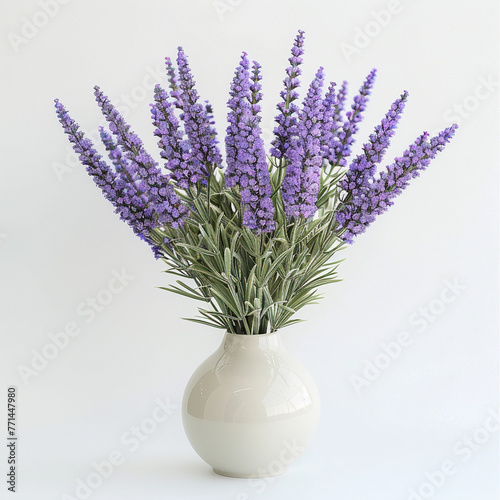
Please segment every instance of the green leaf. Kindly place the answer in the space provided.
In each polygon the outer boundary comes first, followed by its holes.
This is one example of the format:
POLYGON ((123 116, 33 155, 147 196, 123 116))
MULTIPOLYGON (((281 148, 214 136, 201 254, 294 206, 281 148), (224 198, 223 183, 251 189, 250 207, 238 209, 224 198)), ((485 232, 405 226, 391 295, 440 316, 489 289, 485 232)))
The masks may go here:
POLYGON ((231 271, 231 263, 232 259, 231 255, 231 251, 229 248, 225 248, 224 254, 224 258, 225 272, 228 280, 229 279, 230 279, 232 274, 231 271))
POLYGON ((179 246, 190 250, 203 255, 214 256, 215 253, 218 253, 218 250, 216 249, 213 251, 200 247, 193 245, 192 245, 185 243, 176 243, 176 246, 179 246))
POLYGON ((197 318, 181 318, 181 319, 192 322, 219 329, 224 329, 225 327, 213 322, 207 321, 197 318))
POLYGON ((167 291, 181 295, 197 300, 204 301, 206 302, 210 300, 203 296, 198 294, 192 293, 190 293, 177 287, 173 285, 169 287, 157 287, 163 290, 167 291))

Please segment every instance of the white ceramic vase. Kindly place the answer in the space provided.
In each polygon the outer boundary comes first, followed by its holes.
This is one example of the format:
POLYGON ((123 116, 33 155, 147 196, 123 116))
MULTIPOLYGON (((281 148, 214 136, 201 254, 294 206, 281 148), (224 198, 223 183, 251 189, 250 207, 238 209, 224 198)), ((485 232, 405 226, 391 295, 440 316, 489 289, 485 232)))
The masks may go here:
POLYGON ((185 390, 182 407, 183 422, 186 434, 195 451, 219 474, 235 477, 262 477, 273 476, 283 473, 305 448, 315 432, 319 418, 320 406, 317 389, 309 373, 282 345, 279 332, 260 335, 243 335, 226 333, 220 347, 194 372, 185 390))

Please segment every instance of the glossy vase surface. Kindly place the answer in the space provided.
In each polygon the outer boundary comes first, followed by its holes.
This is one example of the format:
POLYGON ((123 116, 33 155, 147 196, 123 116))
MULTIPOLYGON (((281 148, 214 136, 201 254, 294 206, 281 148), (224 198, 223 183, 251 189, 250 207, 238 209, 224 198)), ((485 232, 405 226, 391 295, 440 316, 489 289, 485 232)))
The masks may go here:
POLYGON ((226 333, 220 347, 198 367, 189 381, 184 394, 182 409, 183 424, 188 438, 195 451, 219 474, 236 477, 262 477, 278 475, 286 471, 288 467, 302 452, 310 441, 317 427, 320 409, 319 399, 316 387, 309 373, 282 345, 280 332, 261 335, 243 335, 226 333))

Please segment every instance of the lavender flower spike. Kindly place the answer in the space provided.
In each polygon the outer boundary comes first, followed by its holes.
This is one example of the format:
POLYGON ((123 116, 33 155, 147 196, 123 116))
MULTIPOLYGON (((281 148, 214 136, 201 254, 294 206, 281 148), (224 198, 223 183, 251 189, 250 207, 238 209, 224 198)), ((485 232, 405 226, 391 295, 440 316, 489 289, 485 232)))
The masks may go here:
POLYGON ((301 111, 299 117, 297 128, 297 137, 293 139, 290 147, 287 151, 288 166, 282 185, 282 195, 286 214, 288 218, 302 216, 307 219, 313 216, 317 210, 316 202, 318 196, 320 181, 320 171, 322 164, 321 139, 324 112, 322 96, 323 76, 323 68, 320 68, 310 86, 301 111))
POLYGON ((233 187, 239 185, 247 186, 249 165, 253 159, 246 152, 245 147, 249 145, 247 138, 251 133, 249 125, 251 121, 250 98, 250 86, 249 65, 247 54, 243 53, 239 64, 235 71, 234 77, 230 87, 230 98, 227 104, 230 109, 227 117, 229 125, 226 130, 225 144, 226 148, 226 157, 227 167, 225 171, 225 183, 226 187, 233 187))
POLYGON ((169 84, 170 94, 174 100, 174 104, 176 108, 182 109, 182 99, 181 92, 179 86, 175 69, 170 58, 166 56, 165 61, 169 84))
POLYGON ((362 200, 366 190, 370 188, 370 183, 376 171, 377 164, 381 162, 386 151, 389 146, 391 137, 394 135, 408 96, 406 90, 392 105, 380 124, 376 126, 374 131, 369 138, 369 142, 363 145, 363 153, 357 156, 352 162, 344 178, 340 183, 340 187, 346 192, 346 197, 343 202, 350 201, 355 204, 359 204, 362 200))
POLYGON ((188 207, 182 203, 169 181, 169 177, 162 174, 157 164, 145 149, 141 141, 136 134, 131 131, 129 126, 98 87, 96 85, 95 90, 96 100, 104 116, 108 122, 111 132, 116 136, 118 145, 124 153, 130 164, 129 172, 133 183, 131 187, 135 188, 147 198, 146 216, 150 218, 148 226, 150 228, 165 224, 171 225, 174 229, 182 226, 184 218, 189 212, 188 207))
POLYGON ((209 177, 214 167, 221 164, 222 160, 217 144, 215 128, 210 124, 210 119, 207 115, 205 106, 197 102, 199 97, 194 85, 195 85, 187 59, 182 48, 178 47, 177 63, 179 72, 180 102, 183 111, 180 118, 184 121, 185 131, 188 137, 190 144, 192 162, 198 162, 206 178, 209 177))
POLYGON ((118 175, 123 175, 128 181, 129 177, 131 168, 130 163, 123 155, 120 149, 117 144, 114 140, 112 135, 102 126, 99 129, 100 137, 104 145, 109 157, 114 167, 115 171, 118 175))
MULTIPOLYGON (((117 176, 96 151, 91 141, 85 138, 78 125, 70 116, 62 104, 56 98, 55 105, 59 120, 81 162, 86 166, 87 171, 104 195, 114 206, 121 219, 128 223, 137 235, 146 240, 147 230, 150 224, 145 212, 145 201, 140 197, 132 197, 127 194, 124 181, 117 176)), ((113 142, 109 134, 104 133, 105 146, 110 152, 113 148, 113 142)))
MULTIPOLYGON (((371 199, 384 192, 386 194, 380 199, 376 199, 377 204, 377 214, 384 211, 393 204, 392 200, 407 186, 411 178, 419 177, 421 171, 425 170, 438 153, 444 149, 446 145, 453 137, 459 125, 454 124, 442 131, 436 136, 427 141, 428 134, 424 132, 409 148, 400 158, 396 158, 393 164, 388 167, 386 172, 381 173, 379 177, 375 182, 371 191, 371 199)), ((372 211, 376 210, 372 202, 372 211)))
POLYGON ((228 122, 226 141, 226 152, 227 168, 225 174, 225 183, 227 187, 239 186, 243 208, 243 222, 246 227, 257 233, 269 232, 275 229, 274 214, 274 208, 271 198, 271 188, 270 179, 263 142, 259 125, 260 120, 258 102, 261 98, 260 73, 260 66, 255 62, 253 66, 253 79, 250 81, 249 64, 246 53, 243 53, 231 85, 229 105, 228 122))
POLYGON ((341 236, 346 243, 352 243, 355 236, 364 232, 369 225, 375 220, 376 216, 381 214, 387 210, 389 206, 393 205, 393 199, 402 192, 404 188, 408 186, 410 180, 418 176, 420 172, 426 169, 430 162, 445 146, 451 140, 458 126, 456 124, 444 130, 428 142, 428 133, 424 132, 404 153, 402 157, 396 158, 393 164, 387 167, 386 171, 381 173, 369 190, 362 204, 337 213, 337 221, 340 227, 345 229, 341 236))
POLYGON ((174 105, 168 101, 168 93, 157 84, 154 91, 155 104, 151 105, 151 109, 153 124, 155 127, 154 135, 160 138, 158 145, 161 150, 160 156, 166 160, 165 166, 172 173, 172 177, 180 188, 187 189, 196 184, 204 179, 205 175, 200 163, 196 161, 191 161, 191 153, 188 141, 184 140, 182 131, 178 120, 174 112, 174 105))
POLYGON ((347 81, 343 81, 342 85, 340 89, 337 94, 337 99, 335 108, 334 121, 338 122, 342 121, 342 116, 344 109, 345 102, 347 97, 348 84, 347 81))
POLYGON ((258 114, 261 106, 257 103, 262 99, 260 66, 255 60, 252 66, 252 82, 250 86, 251 96, 252 124, 252 137, 254 137, 252 149, 256 162, 254 168, 254 179, 250 179, 248 188, 241 191, 241 196, 244 207, 243 222, 245 226, 257 233, 266 233, 274 230, 276 226, 274 219, 274 206, 271 198, 272 192, 270 177, 264 146, 259 125, 261 118, 258 114))
POLYGON ((115 186, 114 188, 116 178, 115 174, 94 148, 92 141, 86 138, 76 122, 71 117, 61 102, 55 98, 55 103, 56 113, 65 133, 67 134, 75 152, 78 156, 80 161, 85 165, 89 174, 101 189, 105 197, 113 203, 116 199, 115 186))
POLYGON ((271 155, 277 158, 283 158, 291 143, 291 138, 297 123, 298 107, 294 102, 299 96, 297 89, 300 84, 298 77, 302 74, 300 66, 302 62, 304 36, 304 32, 299 30, 291 50, 292 55, 289 59, 290 65, 286 70, 287 77, 283 81, 285 88, 280 94, 282 101, 277 106, 279 113, 275 119, 278 125, 274 130, 275 138, 272 142, 271 155))
POLYGON ((324 112, 323 113, 323 119, 321 141, 321 146, 323 157, 331 163, 335 163, 335 146, 338 141, 337 133, 342 124, 336 119, 336 113, 339 104, 338 100, 338 96, 335 92, 335 83, 331 82, 327 92, 323 101, 324 112))
POLYGON ((346 167, 347 158, 351 152, 351 147, 354 142, 354 137, 358 130, 358 123, 363 119, 362 112, 364 111, 376 77, 376 69, 373 69, 368 75, 360 89, 358 94, 355 98, 350 110, 346 114, 346 120, 338 134, 339 144, 335 147, 336 166, 346 167))

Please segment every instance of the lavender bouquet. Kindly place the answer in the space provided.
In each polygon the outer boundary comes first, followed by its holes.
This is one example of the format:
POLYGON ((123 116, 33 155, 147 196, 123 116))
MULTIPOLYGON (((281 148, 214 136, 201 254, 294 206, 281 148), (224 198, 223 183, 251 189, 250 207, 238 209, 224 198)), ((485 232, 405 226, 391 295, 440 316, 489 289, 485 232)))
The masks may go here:
POLYGON ((376 76, 375 69, 370 72, 346 111, 347 85, 326 84, 323 69, 319 68, 302 102, 298 105, 304 34, 300 30, 294 41, 279 104, 271 150, 267 156, 261 134, 261 66, 243 53, 230 87, 225 144, 225 168, 223 162, 210 104, 201 104, 184 50, 179 47, 175 66, 168 57, 166 63, 170 91, 156 85, 151 115, 165 169, 146 151, 141 141, 99 88, 95 86, 95 98, 110 128, 99 131, 111 165, 105 161, 59 101, 55 101, 57 115, 75 151, 98 187, 136 234, 151 246, 155 255, 169 266, 168 272, 182 278, 164 289, 207 303, 208 307, 199 309, 201 316, 189 320, 239 334, 262 334, 275 331, 301 320, 292 318, 299 309, 318 300, 318 287, 337 281, 338 263, 331 258, 346 243, 350 243, 389 207, 410 181, 420 173, 453 136, 457 127, 453 125, 434 137, 425 132, 387 167, 378 170, 409 95, 405 91, 395 101, 356 157, 350 160, 351 149, 376 76))

